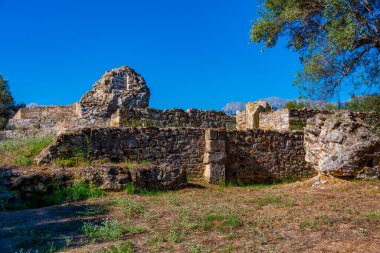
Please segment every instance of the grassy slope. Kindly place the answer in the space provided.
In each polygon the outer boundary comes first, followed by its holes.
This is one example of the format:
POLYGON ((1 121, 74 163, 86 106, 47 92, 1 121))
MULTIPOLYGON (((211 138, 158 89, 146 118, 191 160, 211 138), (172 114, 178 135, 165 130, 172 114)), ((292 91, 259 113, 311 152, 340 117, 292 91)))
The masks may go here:
POLYGON ((106 197, 77 203, 82 208, 75 212, 72 205, 65 205, 42 209, 3 213, 0 217, 0 245, 8 244, 13 249, 20 249, 20 246, 38 246, 24 241, 32 237, 16 237, 30 231, 42 236, 40 246, 53 242, 57 248, 68 247, 63 251, 72 252, 377 252, 380 244, 380 182, 371 182, 361 181, 345 182, 339 181, 317 187, 311 187, 311 182, 302 183, 295 183, 286 185, 239 187, 229 187, 202 185, 207 188, 190 188, 174 192, 166 192, 158 194, 132 195, 125 192, 108 194, 106 197), (48 235, 39 231, 43 223, 49 221, 48 235), (14 219, 23 224, 14 227, 14 219))
POLYGON ((38 137, 31 137, 19 139, 9 140, 0 141, 0 166, 29 166, 33 164, 33 160, 41 151, 52 143, 53 139, 54 138, 50 135, 46 136, 38 137))

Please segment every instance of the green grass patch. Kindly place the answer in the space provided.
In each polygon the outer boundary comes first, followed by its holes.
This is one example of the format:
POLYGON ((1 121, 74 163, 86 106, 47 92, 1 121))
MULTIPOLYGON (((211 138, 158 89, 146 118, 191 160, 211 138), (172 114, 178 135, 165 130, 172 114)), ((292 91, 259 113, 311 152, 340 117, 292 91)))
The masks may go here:
POLYGON ((239 216, 238 216, 234 213, 223 214, 220 212, 216 212, 218 213, 208 214, 203 217, 203 224, 202 226, 204 230, 209 230, 215 227, 221 230, 225 230, 227 229, 232 230, 237 228, 244 224, 243 223, 243 222, 239 216))
POLYGON ((4 166, 29 166, 34 164, 33 160, 40 152, 51 144, 53 140, 53 135, 47 135, 45 136, 24 138, 20 139, 16 139, 0 141, 0 153, 2 154, 0 157, 0 164, 4 166))
POLYGON ((141 205, 138 204, 132 200, 128 199, 117 199, 112 202, 113 206, 114 205, 121 207, 124 214, 131 215, 139 215, 145 212, 145 207, 141 205))
POLYGON ((371 220, 376 221, 380 221, 380 210, 376 210, 378 211, 372 211, 368 212, 367 217, 371 220))
POLYGON ((295 131, 303 131, 305 126, 303 124, 297 123, 293 123, 289 125, 289 129, 295 131))
POLYGON ((112 220, 106 220, 99 225, 97 225, 91 222, 87 222, 83 224, 82 230, 84 234, 95 241, 99 240, 102 241, 114 241, 119 239, 125 234, 139 234, 145 232, 146 230, 145 228, 137 227, 138 226, 127 225, 119 221, 115 220, 111 221, 112 220))
POLYGON ((75 183, 71 186, 63 187, 64 188, 58 187, 57 187, 53 193, 43 197, 43 198, 47 203, 58 204, 59 204, 65 201, 77 201, 86 199, 91 198, 95 198, 100 197, 105 195, 105 192, 99 188, 91 184, 89 184, 83 181, 80 181, 75 183))
POLYGON ((300 223, 300 228, 303 229, 307 228, 313 230, 317 230, 324 226, 332 226, 337 222, 329 216, 324 214, 318 214, 320 215, 316 215, 314 218, 305 220, 300 223))
POLYGON ((56 184, 53 184, 51 193, 50 191, 42 195, 38 194, 30 196, 27 200, 16 205, 8 206, 7 209, 19 209, 36 208, 45 206, 58 205, 64 202, 69 201, 77 201, 86 199, 91 198, 96 198, 100 197, 105 196, 106 192, 93 185, 87 183, 83 181, 78 181, 72 185, 63 187, 56 184))
POLYGON ((59 157, 54 160, 54 164, 58 166, 66 168, 69 167, 84 167, 89 165, 90 163, 90 161, 87 154, 81 149, 77 149, 66 155, 62 157, 59 157))

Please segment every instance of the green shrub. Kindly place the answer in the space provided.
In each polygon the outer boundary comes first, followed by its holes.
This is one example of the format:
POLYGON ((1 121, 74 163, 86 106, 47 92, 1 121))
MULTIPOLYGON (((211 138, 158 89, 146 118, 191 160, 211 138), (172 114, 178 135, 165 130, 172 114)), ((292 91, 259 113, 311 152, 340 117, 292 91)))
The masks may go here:
POLYGON ((27 202, 24 203, 24 208, 37 207, 45 206, 56 205, 60 204, 66 201, 77 201, 86 199, 91 198, 95 198, 100 197, 105 195, 105 192, 99 188, 87 183, 83 181, 79 181, 70 186, 62 187, 56 184, 52 186, 52 191, 43 195, 38 195, 30 197, 27 202))
POLYGON ((323 109, 330 111, 339 110, 339 108, 336 104, 330 103, 326 103, 323 107, 323 109))
POLYGON ((356 112, 373 112, 379 114, 380 114, 380 94, 373 94, 367 96, 355 97, 351 98, 345 109, 356 112))
POLYGON ((89 165, 90 164, 90 160, 88 159, 88 155, 84 154, 83 150, 81 149, 77 149, 66 155, 62 157, 60 157, 55 159, 54 162, 57 166, 64 167, 84 167, 89 165))
POLYGON ((367 215, 368 218, 374 221, 380 221, 380 210, 376 210, 378 211, 370 211, 367 215))
POLYGON ((308 107, 309 106, 305 103, 303 102, 299 102, 292 100, 294 101, 290 101, 285 104, 284 108, 291 109, 300 109, 308 107))

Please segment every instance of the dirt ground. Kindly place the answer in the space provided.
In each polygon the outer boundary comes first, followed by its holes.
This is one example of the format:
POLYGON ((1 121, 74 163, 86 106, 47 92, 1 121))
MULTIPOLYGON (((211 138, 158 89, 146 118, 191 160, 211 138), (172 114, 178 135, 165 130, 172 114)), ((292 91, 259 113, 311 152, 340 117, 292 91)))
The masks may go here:
POLYGON ((201 182, 192 182, 193 186, 182 190, 147 194, 109 193, 106 197, 44 208, 0 213, 0 252, 33 252, 37 249, 42 252, 207 252, 380 252, 380 181, 346 181, 334 180, 318 186, 312 186, 314 180, 288 184, 268 186, 258 185, 239 187, 210 186, 201 182), (111 226, 104 230, 105 236, 99 237, 85 233, 84 224, 93 224, 104 225, 103 221, 116 221, 116 225, 128 226, 120 235, 112 236, 121 227, 111 226))

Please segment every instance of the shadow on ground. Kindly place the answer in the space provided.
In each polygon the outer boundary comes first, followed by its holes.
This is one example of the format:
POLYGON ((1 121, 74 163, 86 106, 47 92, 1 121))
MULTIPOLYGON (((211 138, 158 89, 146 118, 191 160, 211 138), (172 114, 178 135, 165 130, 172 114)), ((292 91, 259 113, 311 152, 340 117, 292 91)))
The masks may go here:
POLYGON ((53 252, 60 249, 75 247, 79 246, 87 242, 87 238, 83 236, 82 229, 83 223, 87 221, 100 221, 109 211, 106 206, 95 204, 67 204, 64 205, 10 212, 0 212, 0 252, 4 253, 25 252, 33 252, 37 250, 40 252, 53 252))

